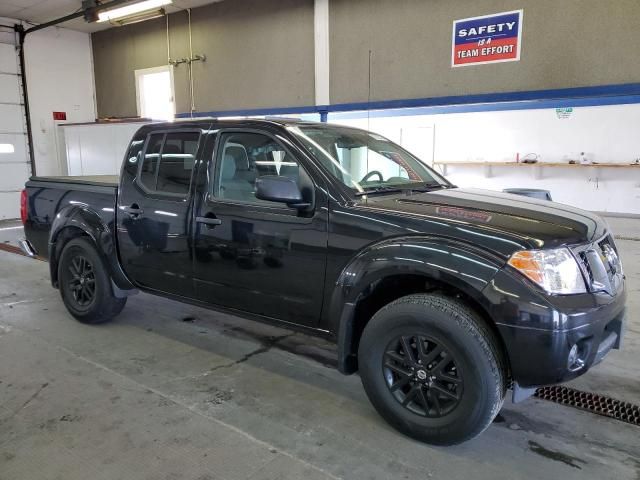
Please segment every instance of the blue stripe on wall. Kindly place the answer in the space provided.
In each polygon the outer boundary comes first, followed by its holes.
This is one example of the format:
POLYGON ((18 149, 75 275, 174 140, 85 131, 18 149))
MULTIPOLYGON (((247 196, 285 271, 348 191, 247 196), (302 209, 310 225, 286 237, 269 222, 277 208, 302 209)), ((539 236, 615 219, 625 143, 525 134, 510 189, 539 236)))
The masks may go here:
MULTIPOLYGON (((235 116, 257 116, 299 114, 321 114, 329 113, 333 119, 342 118, 356 118, 360 116, 367 116, 366 110, 371 110, 370 117, 381 116, 421 115, 474 112, 591 106, 629 104, 640 103, 640 83, 517 92, 496 93, 440 97, 351 103, 320 106, 285 107, 202 112, 195 112, 192 116, 210 116, 214 117, 235 116)), ((189 118, 191 113, 178 113, 176 118, 189 118)))

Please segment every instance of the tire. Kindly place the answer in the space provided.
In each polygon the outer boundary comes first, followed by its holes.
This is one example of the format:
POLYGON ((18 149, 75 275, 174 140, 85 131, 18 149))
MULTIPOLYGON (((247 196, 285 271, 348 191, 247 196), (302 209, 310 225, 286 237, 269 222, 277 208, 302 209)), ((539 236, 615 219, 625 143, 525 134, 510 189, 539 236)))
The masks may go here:
POLYGON ((435 294, 416 294, 400 298, 379 310, 368 323, 362 335, 358 352, 359 369, 364 388, 372 404, 383 418, 392 426, 409 437, 432 444, 447 445, 461 443, 478 435, 488 427, 502 407, 506 390, 506 371, 503 357, 495 337, 476 312, 455 299, 435 294))
POLYGON ((67 309, 78 321, 88 324, 97 324, 107 322, 120 313, 126 304, 127 298, 118 298, 114 296, 110 277, 104 264, 91 241, 85 238, 81 237, 69 241, 62 251, 58 267, 58 282, 62 299, 67 309))

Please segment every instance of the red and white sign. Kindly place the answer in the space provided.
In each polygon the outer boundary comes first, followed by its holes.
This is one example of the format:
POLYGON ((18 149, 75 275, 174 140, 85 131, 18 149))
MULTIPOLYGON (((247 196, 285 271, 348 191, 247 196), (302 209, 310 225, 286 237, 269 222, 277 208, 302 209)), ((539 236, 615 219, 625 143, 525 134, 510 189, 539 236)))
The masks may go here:
POLYGON ((53 119, 56 121, 66 121, 67 118, 66 113, 67 112, 58 112, 54 111, 53 114, 53 119))
POLYGON ((490 15, 453 21, 452 53, 452 67, 514 61, 520 60, 523 11, 517 10, 490 15))

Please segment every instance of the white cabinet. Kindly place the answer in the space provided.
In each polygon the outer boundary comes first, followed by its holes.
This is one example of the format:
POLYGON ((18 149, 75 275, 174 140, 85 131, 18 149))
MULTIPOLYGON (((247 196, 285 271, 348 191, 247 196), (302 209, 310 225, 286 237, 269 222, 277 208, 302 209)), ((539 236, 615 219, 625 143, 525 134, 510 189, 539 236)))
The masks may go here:
POLYGON ((134 122, 130 123, 73 124, 61 126, 64 134, 64 142, 66 154, 66 164, 67 172, 63 172, 70 176, 85 175, 118 175, 126 149, 133 135, 145 123, 141 122, 134 122))

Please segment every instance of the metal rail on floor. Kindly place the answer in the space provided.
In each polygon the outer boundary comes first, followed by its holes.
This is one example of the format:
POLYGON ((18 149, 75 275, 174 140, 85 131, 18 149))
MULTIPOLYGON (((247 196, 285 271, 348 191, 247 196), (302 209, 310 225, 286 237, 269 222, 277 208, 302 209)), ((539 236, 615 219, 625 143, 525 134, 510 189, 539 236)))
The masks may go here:
POLYGON ((635 425, 640 426, 640 406, 627 402, 620 401, 607 396, 586 392, 560 385, 537 388, 534 396, 538 398, 556 403, 573 407, 585 411, 604 416, 635 425))

